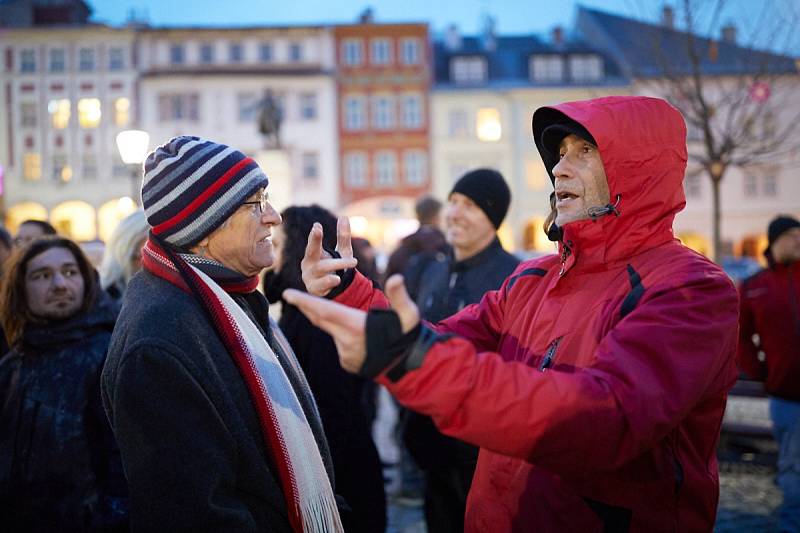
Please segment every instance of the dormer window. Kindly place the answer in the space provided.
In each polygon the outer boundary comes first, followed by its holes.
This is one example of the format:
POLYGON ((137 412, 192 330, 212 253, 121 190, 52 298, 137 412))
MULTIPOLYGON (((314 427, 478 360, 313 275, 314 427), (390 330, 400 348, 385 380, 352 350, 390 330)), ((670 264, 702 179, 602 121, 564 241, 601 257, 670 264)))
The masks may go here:
POLYGON ((485 57, 475 56, 453 57, 450 62, 450 76, 452 81, 459 84, 481 83, 487 81, 487 65, 485 57))
POLYGON ((601 80, 604 76, 604 67, 602 58, 596 55, 586 54, 581 55, 571 55, 569 58, 569 65, 570 79, 574 82, 588 82, 601 80))
POLYGON ((533 55, 529 61, 529 76, 532 81, 542 83, 559 83, 564 81, 564 61, 562 56, 558 55, 533 55))

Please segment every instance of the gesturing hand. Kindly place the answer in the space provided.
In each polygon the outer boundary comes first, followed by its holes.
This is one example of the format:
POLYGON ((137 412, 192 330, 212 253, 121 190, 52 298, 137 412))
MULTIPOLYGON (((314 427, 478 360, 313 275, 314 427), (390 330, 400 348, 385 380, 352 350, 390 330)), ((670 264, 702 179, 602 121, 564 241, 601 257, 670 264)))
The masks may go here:
MULTIPOLYGON (((300 309, 313 324, 325 331, 333 337, 339 354, 341 366, 349 372, 356 373, 361 369, 366 358, 366 313, 326 299, 317 297, 292 289, 283 292, 284 300, 300 309)), ((392 307, 399 315, 403 333, 410 331, 419 323, 419 311, 405 289, 402 276, 394 275, 386 283, 386 294, 392 307)))
POLYGON ((342 258, 334 258, 322 248, 323 232, 321 224, 315 222, 309 235, 304 257, 301 263, 302 278, 308 293, 317 296, 324 296, 340 283, 341 279, 336 273, 337 271, 355 267, 357 262, 353 255, 351 240, 349 221, 348 217, 339 217, 337 224, 337 243, 336 250, 342 258))

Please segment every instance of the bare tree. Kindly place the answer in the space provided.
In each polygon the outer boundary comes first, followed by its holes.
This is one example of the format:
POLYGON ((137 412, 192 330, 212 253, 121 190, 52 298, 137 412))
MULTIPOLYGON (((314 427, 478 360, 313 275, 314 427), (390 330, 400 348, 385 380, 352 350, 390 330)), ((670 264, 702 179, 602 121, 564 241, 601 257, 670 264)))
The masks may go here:
POLYGON ((765 164, 776 165, 800 145, 795 135, 800 121, 800 106, 795 96, 800 88, 797 63, 791 57, 774 51, 789 48, 799 13, 786 4, 784 13, 776 12, 776 2, 752 3, 761 5, 762 13, 735 26, 730 23, 722 28, 721 39, 701 37, 713 33, 726 6, 725 0, 682 0, 683 29, 679 31, 670 27, 670 12, 665 13, 667 22, 649 34, 655 69, 634 73, 637 79, 666 98, 682 112, 689 130, 690 174, 702 173, 708 176, 712 190, 712 224, 714 259, 721 260, 721 202, 720 185, 730 168, 739 167, 746 169, 765 164), (749 27, 751 34, 739 44, 736 31, 749 27), (769 35, 770 52, 759 48, 758 40, 769 35))

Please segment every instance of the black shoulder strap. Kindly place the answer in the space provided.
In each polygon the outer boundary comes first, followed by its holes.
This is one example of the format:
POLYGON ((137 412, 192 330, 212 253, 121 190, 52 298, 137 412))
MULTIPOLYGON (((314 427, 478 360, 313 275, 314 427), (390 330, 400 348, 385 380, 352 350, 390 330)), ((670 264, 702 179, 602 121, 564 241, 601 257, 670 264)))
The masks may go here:
POLYGON ((640 275, 629 263, 626 268, 631 286, 630 290, 623 301, 620 312, 620 318, 623 318, 633 311, 644 293, 645 288, 642 284, 640 275))

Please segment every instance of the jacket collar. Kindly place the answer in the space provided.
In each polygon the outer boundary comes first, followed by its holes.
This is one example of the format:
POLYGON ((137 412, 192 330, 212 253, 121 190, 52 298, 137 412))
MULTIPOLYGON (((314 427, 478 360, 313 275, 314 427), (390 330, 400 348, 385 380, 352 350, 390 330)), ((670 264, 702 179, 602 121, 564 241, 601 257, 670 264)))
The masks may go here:
POLYGON ((471 257, 458 261, 454 259, 450 267, 450 272, 459 272, 471 269, 485 262, 499 250, 503 249, 498 237, 495 236, 492 242, 484 249, 471 257))

